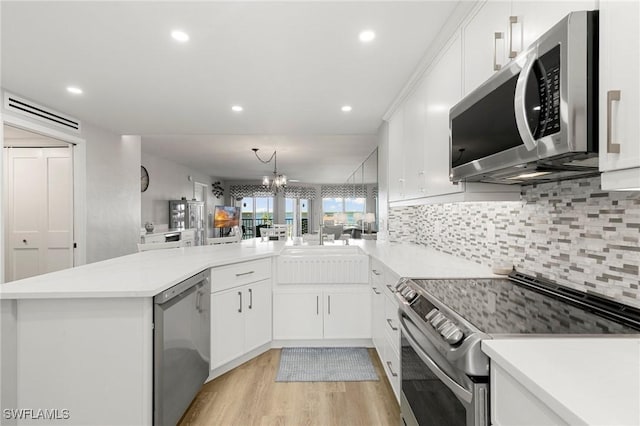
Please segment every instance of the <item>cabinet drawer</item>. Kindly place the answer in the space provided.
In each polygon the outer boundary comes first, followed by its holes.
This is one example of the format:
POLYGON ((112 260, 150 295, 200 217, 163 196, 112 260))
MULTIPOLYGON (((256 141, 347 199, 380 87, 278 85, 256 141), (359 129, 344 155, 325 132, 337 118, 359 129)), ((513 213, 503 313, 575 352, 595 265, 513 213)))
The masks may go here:
POLYGON ((394 293, 395 295, 395 286, 399 280, 401 278, 387 268, 385 271, 383 286, 382 286, 386 295, 392 298, 395 298, 394 293))
POLYGON ((395 352, 399 353, 400 337, 400 333, 398 315, 398 305, 395 299, 394 299, 386 295, 385 300, 384 316, 385 322, 385 332, 395 352))
POLYGON ((220 291, 238 286, 271 278, 271 258, 239 263, 220 267, 212 268, 211 272, 212 288, 212 292, 220 291))
POLYGON ((400 379, 400 357, 387 336, 383 351, 383 357, 382 361, 385 372, 394 392, 395 395, 398 401, 400 401, 401 380, 400 379))
POLYGON ((381 262, 376 259, 372 258, 370 264, 371 269, 370 271, 371 283, 378 285, 383 285, 385 277, 384 273, 385 267, 381 262))
POLYGON ((147 235, 143 236, 143 243, 164 243, 165 241, 165 235, 163 234, 156 234, 152 235, 147 235))

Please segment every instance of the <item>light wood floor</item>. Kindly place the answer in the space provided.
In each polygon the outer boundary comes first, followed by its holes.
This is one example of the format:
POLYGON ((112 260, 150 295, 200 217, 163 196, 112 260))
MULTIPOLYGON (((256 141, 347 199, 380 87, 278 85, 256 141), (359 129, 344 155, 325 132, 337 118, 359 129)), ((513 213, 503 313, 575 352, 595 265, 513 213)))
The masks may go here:
POLYGON ((385 376, 381 363, 374 349, 369 349, 372 360, 380 380, 364 382, 275 382, 280 358, 280 349, 273 349, 206 384, 205 384, 181 420, 180 426, 195 425, 317 425, 322 426, 345 425, 398 425, 400 421, 399 408, 391 387, 385 376))

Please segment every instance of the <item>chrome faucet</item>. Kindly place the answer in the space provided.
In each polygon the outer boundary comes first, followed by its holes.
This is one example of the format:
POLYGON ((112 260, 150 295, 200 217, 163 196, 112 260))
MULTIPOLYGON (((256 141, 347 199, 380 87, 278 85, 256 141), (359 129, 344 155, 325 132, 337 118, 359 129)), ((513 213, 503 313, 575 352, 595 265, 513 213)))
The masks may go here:
POLYGON ((319 227, 319 245, 324 245, 323 232, 323 227, 322 223, 319 227))

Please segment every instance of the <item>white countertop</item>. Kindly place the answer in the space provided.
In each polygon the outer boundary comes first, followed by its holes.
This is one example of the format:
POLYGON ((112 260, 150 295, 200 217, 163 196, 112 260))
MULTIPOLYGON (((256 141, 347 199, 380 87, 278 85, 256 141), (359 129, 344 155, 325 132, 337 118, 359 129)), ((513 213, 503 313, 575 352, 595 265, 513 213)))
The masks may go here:
MULTIPOLYGON (((284 246, 292 244, 276 241, 262 242, 258 239, 243 240, 240 244, 229 244, 157 250, 137 253, 0 285, 0 299, 122 297, 151 297, 193 275, 207 268, 278 255, 284 246)), ((478 278, 495 277, 488 267, 417 245, 360 240, 351 240, 351 244, 360 247, 367 253, 380 260, 399 276, 426 278, 478 278)))
POLYGON ((486 340, 481 343, 483 351, 560 417, 572 425, 640 426, 640 338, 624 337, 603 338, 599 337, 537 338, 523 338, 486 340))
POLYGON ((368 254, 384 263, 391 270, 401 277, 432 279, 481 278, 505 278, 502 276, 493 274, 490 267, 438 251, 434 249, 414 244, 367 241, 358 240, 363 242, 360 245, 368 254))

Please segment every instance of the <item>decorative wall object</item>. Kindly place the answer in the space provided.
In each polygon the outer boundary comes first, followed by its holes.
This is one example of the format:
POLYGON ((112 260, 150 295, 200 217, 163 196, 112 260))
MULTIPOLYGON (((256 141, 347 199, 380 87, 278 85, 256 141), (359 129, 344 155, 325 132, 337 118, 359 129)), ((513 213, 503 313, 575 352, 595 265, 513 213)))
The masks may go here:
POLYGON ((491 266, 494 259, 510 259, 520 272, 550 279, 569 287, 606 296, 631 305, 640 306, 640 192, 608 192, 600 190, 600 177, 523 186, 521 202, 483 202, 442 204, 391 208, 389 212, 389 239, 425 245, 441 251, 491 266))
POLYGON ((222 197, 224 193, 224 189, 220 181, 215 181, 217 182, 212 183, 212 191, 213 195, 217 198, 221 198, 222 197))

